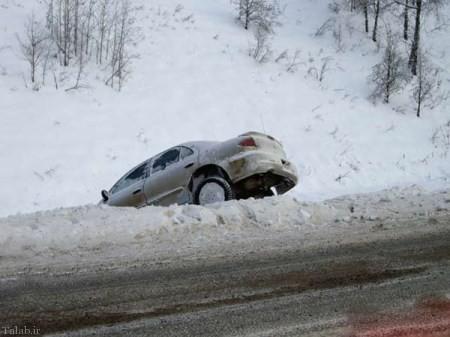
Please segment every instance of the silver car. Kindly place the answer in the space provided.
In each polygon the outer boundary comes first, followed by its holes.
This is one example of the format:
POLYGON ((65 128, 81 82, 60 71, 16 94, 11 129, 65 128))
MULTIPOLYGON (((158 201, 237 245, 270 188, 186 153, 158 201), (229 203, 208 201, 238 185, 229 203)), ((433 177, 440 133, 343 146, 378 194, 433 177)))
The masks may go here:
POLYGON ((281 143, 272 137, 258 132, 249 132, 235 138, 222 142, 191 142, 182 144, 169 149, 149 159, 135 167, 126 174, 108 191, 102 190, 102 203, 113 206, 127 206, 142 207, 148 205, 158 205, 165 206, 173 204, 179 204, 192 203, 201 205, 233 199, 260 198, 276 194, 282 194, 293 188, 297 183, 298 179, 296 169, 287 159, 281 143))

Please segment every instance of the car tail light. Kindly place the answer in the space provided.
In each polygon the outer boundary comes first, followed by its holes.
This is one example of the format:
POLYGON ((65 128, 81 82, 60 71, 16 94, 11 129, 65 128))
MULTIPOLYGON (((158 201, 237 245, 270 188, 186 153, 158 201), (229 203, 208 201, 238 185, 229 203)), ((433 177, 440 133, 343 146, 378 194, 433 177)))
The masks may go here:
POLYGON ((256 147, 256 145, 255 140, 251 137, 249 137, 244 139, 238 144, 242 147, 256 147))

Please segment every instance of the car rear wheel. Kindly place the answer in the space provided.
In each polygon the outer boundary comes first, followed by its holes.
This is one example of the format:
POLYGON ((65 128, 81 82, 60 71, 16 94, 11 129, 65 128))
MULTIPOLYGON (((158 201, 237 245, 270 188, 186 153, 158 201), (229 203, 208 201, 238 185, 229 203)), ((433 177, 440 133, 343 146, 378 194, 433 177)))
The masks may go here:
POLYGON ((204 205, 213 203, 217 202, 221 202, 233 199, 233 191, 231 186, 229 182, 221 177, 214 176, 212 177, 208 177, 201 181, 196 190, 194 196, 194 203, 200 205, 204 205))

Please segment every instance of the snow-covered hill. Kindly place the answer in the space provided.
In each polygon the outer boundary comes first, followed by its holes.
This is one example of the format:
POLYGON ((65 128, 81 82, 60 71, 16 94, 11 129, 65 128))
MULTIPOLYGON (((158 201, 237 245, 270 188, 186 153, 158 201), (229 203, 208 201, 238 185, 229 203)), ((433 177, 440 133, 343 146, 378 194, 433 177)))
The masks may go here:
MULTIPOLYGON (((259 65, 247 54, 254 37, 235 22, 236 13, 229 0, 206 1, 200 0, 175 0, 134 0, 143 7, 138 11, 139 41, 135 51, 141 56, 133 62, 133 74, 120 94, 105 86, 92 71, 84 80, 90 88, 66 92, 63 87, 56 91, 51 82, 37 91, 26 88, 27 64, 21 60, 15 33, 22 34, 24 19, 34 8, 39 15, 41 1, 0 0, 0 216, 31 211, 97 202, 101 188, 108 188, 130 167, 168 147, 189 140, 224 140, 251 129, 266 132, 282 141, 290 158, 299 168, 300 184, 290 193, 302 199, 320 199, 350 193, 376 190, 397 185, 419 184, 425 186, 442 187, 450 184, 450 163, 445 135, 449 132, 450 113, 446 103, 432 110, 425 110, 421 119, 416 118, 407 92, 394 98, 392 105, 372 104, 367 98, 370 92, 367 77, 373 65, 380 60, 382 53, 355 25, 361 18, 351 17, 344 29, 354 37, 344 40, 344 49, 339 52, 332 34, 316 35, 317 30, 332 14, 326 1, 306 1, 282 0, 285 10, 272 42, 275 58, 287 49, 291 59, 296 50, 300 50, 296 72, 287 71, 289 59, 259 65), (321 83, 315 74, 328 58, 328 69, 321 83)), ((443 68, 444 90, 450 88, 450 45, 447 26, 435 31, 431 19, 424 32, 434 62, 443 68)), ((447 6, 442 15, 443 21, 450 12, 447 6)), ((66 88, 74 84, 67 81, 66 88)))

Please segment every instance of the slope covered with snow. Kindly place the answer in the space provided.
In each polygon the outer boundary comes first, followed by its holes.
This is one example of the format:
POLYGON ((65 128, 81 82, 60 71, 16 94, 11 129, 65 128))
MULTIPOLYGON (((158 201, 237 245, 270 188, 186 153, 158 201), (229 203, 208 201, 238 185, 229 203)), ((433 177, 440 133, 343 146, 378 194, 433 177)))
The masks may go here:
MULTIPOLYGON (((55 90, 51 80, 37 92, 25 87, 28 66, 20 58, 15 34, 23 32, 23 21, 33 8, 40 13, 39 1, 0 0, 0 216, 45 209, 95 203, 102 188, 108 188, 126 171, 134 165, 168 147, 189 140, 224 140, 249 130, 265 131, 282 141, 290 158, 298 168, 301 182, 290 194, 303 199, 320 199, 349 193, 378 190, 389 186, 415 184, 441 187, 450 183, 450 167, 445 137, 436 145, 431 141, 437 129, 447 130, 446 124, 450 118, 446 104, 424 112, 423 118, 417 120, 406 93, 397 97, 392 105, 372 104, 367 98, 369 91, 367 77, 371 68, 381 57, 382 52, 357 28, 360 18, 350 17, 356 28, 343 28, 355 38, 344 40, 345 49, 338 52, 332 33, 316 36, 317 29, 332 15, 325 1, 282 1, 285 10, 272 42, 275 58, 285 50, 292 56, 299 49, 298 64, 294 72, 287 71, 289 59, 259 65, 247 54, 254 37, 235 22, 236 13, 228 0, 209 1, 197 0, 176 1, 172 0, 134 1, 141 6, 138 12, 139 40, 135 50, 140 56, 134 62, 132 75, 122 92, 118 93, 103 85, 90 68, 83 80, 90 87, 73 91, 55 90), (316 75, 327 58, 330 65, 321 82, 316 75)), ((431 21, 425 30, 435 62, 441 64, 446 91, 450 80, 450 45, 447 27, 435 32, 431 21)), ((450 12, 446 6, 443 21, 450 12)), ((74 84, 68 79, 65 88, 74 84)))

